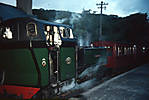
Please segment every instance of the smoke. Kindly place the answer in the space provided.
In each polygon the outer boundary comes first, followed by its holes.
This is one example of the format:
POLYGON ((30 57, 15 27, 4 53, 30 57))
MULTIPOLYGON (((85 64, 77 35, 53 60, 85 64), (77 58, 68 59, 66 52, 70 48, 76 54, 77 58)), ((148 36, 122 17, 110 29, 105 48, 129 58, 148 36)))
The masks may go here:
POLYGON ((97 83, 96 78, 93 78, 93 79, 86 81, 80 84, 75 84, 75 80, 74 78, 72 82, 71 83, 71 84, 63 86, 61 90, 61 92, 71 91, 76 90, 80 89, 78 90, 82 89, 85 90, 90 88, 91 87, 95 84, 97 83))
POLYGON ((91 38, 91 33, 87 32, 86 36, 87 35, 85 40, 84 43, 85 41, 85 46, 90 46, 91 41, 90 36, 91 38))
POLYGON ((76 83, 75 85, 75 79, 73 78, 71 83, 68 85, 64 85, 61 90, 63 92, 67 91, 75 87, 76 83))
POLYGON ((94 77, 91 79, 86 81, 81 83, 82 84, 75 84, 75 79, 72 79, 72 82, 68 85, 63 86, 61 90, 63 92, 70 90, 76 90, 81 89, 85 90, 90 88, 91 87, 95 84, 97 83, 96 76, 95 78, 96 75, 99 71, 102 65, 106 63, 106 58, 105 57, 101 57, 95 65, 89 67, 82 72, 78 77, 82 79, 82 78, 87 76, 88 77, 94 77))
POLYGON ((83 46, 83 39, 81 35, 78 39, 78 42, 79 46, 83 46))
MULTIPOLYGON (((78 37, 78 42, 79 46, 90 46, 91 42, 90 35, 91 37, 91 34, 87 32, 85 37, 81 36, 78 37)), ((85 33, 84 32, 84 34, 85 34, 85 33)))
MULTIPOLYGON (((81 36, 83 35, 79 35, 78 40, 79 47, 80 46, 90 46, 90 36, 91 34, 85 30, 83 30, 82 34, 87 34, 84 36, 85 35, 81 36)), ((73 27, 74 24, 76 22, 80 23, 79 22, 82 17, 81 14, 76 13, 72 13, 70 19, 70 23, 72 26, 73 28, 74 26, 73 27)), ((81 33, 79 32, 81 31, 77 31, 80 33, 76 33, 79 34, 81 33)))
POLYGON ((95 65, 89 67, 82 72, 79 76, 79 78, 82 78, 86 76, 90 77, 97 74, 100 69, 101 66, 105 64, 106 64, 107 60, 106 62, 106 57, 100 57, 98 61, 95 65))
POLYGON ((62 18, 64 19, 58 19, 53 22, 59 23, 62 23, 68 19, 66 18, 62 18))
POLYGON ((93 86, 93 85, 97 83, 96 78, 93 78, 93 79, 86 81, 80 84, 76 84, 76 86, 72 89, 75 90, 81 89, 86 90, 93 86))
POLYGON ((96 66, 87 67, 89 68, 85 69, 86 70, 82 72, 79 76, 80 78, 85 77, 85 76, 90 77, 94 74, 97 73, 98 69, 99 69, 100 65, 94 65, 96 66))
POLYGON ((70 24, 73 25, 73 23, 81 18, 81 15, 77 13, 72 13, 70 19, 70 24))
POLYGON ((91 42, 91 33, 90 33, 86 31, 85 30, 83 34, 85 34, 85 36, 80 35, 78 38, 78 45, 81 46, 90 46, 91 42))

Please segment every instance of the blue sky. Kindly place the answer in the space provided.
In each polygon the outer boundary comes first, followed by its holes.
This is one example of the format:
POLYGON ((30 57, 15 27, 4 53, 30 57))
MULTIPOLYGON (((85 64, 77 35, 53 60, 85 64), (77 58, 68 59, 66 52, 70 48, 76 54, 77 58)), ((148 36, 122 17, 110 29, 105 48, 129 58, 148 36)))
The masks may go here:
MULTIPOLYGON (((139 12, 145 13, 149 13, 149 0, 33 0, 33 8, 38 8, 51 9, 62 10, 76 12, 82 12, 83 8, 86 10, 91 9, 93 11, 98 11, 99 14, 99 9, 97 9, 96 3, 100 3, 102 1, 109 4, 107 7, 107 9, 102 12, 105 14, 110 14, 117 15, 122 17, 129 16, 127 15, 139 12)), ((16 0, 0 0, 0 2, 10 4, 15 6, 16 4, 16 0)))

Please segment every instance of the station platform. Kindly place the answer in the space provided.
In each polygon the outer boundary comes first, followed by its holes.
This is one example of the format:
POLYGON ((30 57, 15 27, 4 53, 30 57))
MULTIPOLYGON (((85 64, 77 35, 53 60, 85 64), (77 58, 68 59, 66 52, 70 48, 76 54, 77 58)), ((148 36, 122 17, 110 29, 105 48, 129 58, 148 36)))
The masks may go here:
POLYGON ((125 73, 119 75, 97 86, 81 94, 81 98, 78 100, 149 100, 149 64, 145 64, 145 65, 140 66, 125 73))

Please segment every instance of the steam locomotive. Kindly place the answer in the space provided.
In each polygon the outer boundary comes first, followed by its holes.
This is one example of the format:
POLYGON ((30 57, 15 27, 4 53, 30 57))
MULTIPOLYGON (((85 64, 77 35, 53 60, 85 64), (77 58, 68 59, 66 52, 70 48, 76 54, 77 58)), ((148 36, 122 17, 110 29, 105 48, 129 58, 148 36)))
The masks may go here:
MULTIPOLYGON (((6 18, 1 14, 2 19, 0 25, 0 85, 0 93, 2 97, 11 97, 27 99, 40 97, 45 98, 49 98, 54 95, 60 93, 62 87, 67 85, 74 80, 76 82, 81 79, 80 76, 85 70, 91 66, 98 64, 98 66, 102 66, 101 68, 106 70, 105 74, 107 70, 111 71, 131 67, 144 63, 148 60, 148 46, 144 44, 139 45, 134 43, 133 44, 102 41, 93 42, 92 46, 86 47, 79 47, 77 44, 77 40, 74 38, 71 27, 67 25, 48 22, 49 21, 40 20, 34 17, 25 14, 18 17, 14 16, 13 18, 6 18)), ((4 4, 0 4, 0 6, 12 9, 16 11, 15 13, 23 13, 18 9, 4 4)))

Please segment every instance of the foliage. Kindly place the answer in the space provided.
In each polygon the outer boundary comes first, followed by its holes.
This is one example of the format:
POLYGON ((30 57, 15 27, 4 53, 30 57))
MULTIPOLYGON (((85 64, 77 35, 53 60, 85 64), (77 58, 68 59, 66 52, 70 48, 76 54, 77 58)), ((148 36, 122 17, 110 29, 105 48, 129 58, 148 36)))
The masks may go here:
POLYGON ((100 20, 100 15, 98 14, 92 14, 89 12, 83 12, 80 14, 63 11, 45 10, 41 9, 37 10, 38 9, 34 9, 32 13, 38 16, 38 18, 50 21, 54 21, 60 19, 66 19, 61 23, 70 25, 73 27, 73 31, 75 35, 78 39, 82 39, 85 41, 97 41, 103 39, 101 40, 120 41, 140 41, 145 40, 149 41, 149 28, 148 30, 149 24, 147 18, 147 14, 139 13, 133 14, 129 16, 122 18, 119 17, 115 15, 102 15, 102 19, 103 31, 102 37, 100 37, 99 32, 100 24, 99 26, 100 20), (73 13, 79 16, 81 17, 75 18, 74 18, 73 13))
POLYGON ((36 17, 43 20, 52 21, 54 20, 56 15, 56 11, 54 10, 45 10, 41 8, 42 9, 33 9, 33 11, 32 11, 35 16, 38 16, 36 17))

